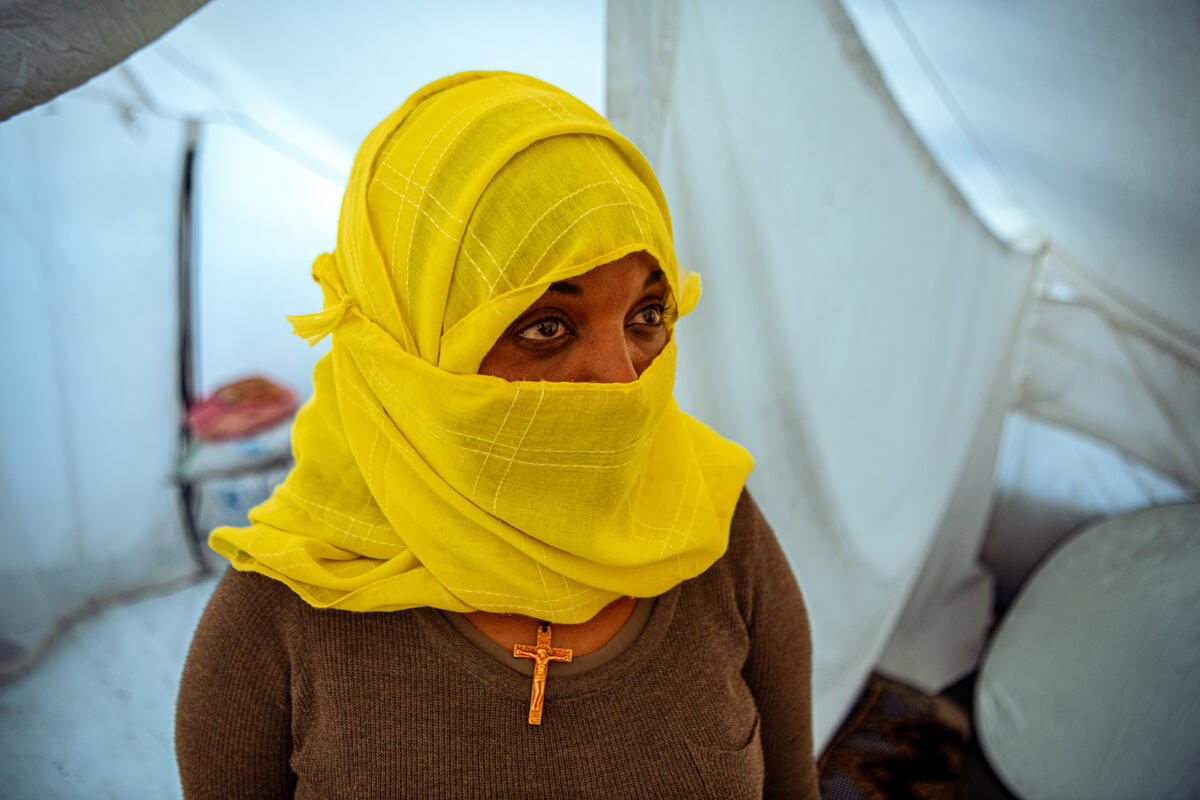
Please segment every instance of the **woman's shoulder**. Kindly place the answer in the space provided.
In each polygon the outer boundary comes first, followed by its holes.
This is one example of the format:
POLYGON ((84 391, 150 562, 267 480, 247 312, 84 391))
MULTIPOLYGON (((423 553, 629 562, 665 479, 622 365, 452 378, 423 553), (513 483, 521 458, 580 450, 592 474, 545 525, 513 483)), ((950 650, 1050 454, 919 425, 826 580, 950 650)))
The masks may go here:
POLYGON ((267 576, 251 571, 241 571, 229 565, 214 590, 213 598, 222 602, 238 604, 243 603, 252 603, 258 605, 284 608, 290 606, 290 601, 299 599, 286 585, 267 576))
POLYGON ((725 554, 714 566, 731 588, 746 619, 752 616, 757 597, 764 592, 796 592, 796 582, 785 553, 771 525, 748 489, 743 489, 731 519, 729 543, 725 554))
POLYGON ((779 547, 774 531, 747 487, 743 489, 734 510, 730 525, 729 545, 726 554, 726 558, 745 568, 754 568, 762 559, 775 557, 779 547))
POLYGON ((270 627, 282 632, 289 628, 304 612, 306 605, 294 592, 281 582, 254 572, 237 570, 231 566, 227 568, 214 590, 204 614, 204 620, 211 625, 226 628, 263 630, 270 627))

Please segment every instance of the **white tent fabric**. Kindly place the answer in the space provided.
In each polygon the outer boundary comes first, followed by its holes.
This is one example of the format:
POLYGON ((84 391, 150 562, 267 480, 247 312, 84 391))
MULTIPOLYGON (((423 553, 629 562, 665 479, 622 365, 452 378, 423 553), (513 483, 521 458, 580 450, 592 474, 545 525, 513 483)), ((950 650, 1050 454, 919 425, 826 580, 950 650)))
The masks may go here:
POLYGON ((1198 7, 1193 4, 1053 3, 964 0, 951 7, 912 0, 841 0, 901 108, 947 174, 991 231, 1031 252, 1044 250, 1035 297, 1020 338, 1015 409, 1008 417, 997 473, 995 507, 982 557, 997 579, 1001 604, 1012 595, 1033 566, 1063 535, 1096 518, 1154 504, 1200 497, 1195 475, 1199 368, 1195 355, 1200 336, 1200 271, 1195 268, 1199 229, 1183 221, 1196 217, 1200 152, 1192 143, 1200 133, 1200 103, 1196 102, 1198 7))
POLYGON ((191 570, 168 477, 174 462, 179 411, 176 394, 175 295, 176 231, 185 134, 182 123, 154 118, 124 119, 111 107, 79 102, 62 104, 0 125, 0 147, 6 175, 0 183, 0 315, 5 320, 6 346, 0 350, 2 445, 0 449, 0 522, 5 556, 0 563, 0 631, 6 664, 24 665, 63 618, 98 597, 186 573, 191 570))
MULTIPOLYGON (((191 573, 177 494, 170 481, 178 457, 176 431, 179 423, 176 270, 179 197, 189 117, 200 117, 203 108, 144 106, 147 89, 171 78, 169 66, 144 54, 42 109, 36 109, 0 127, 0 150, 14 167, 0 192, 6 233, 0 245, 3 314, 22 321, 30 346, 47 350, 40 358, 22 349, 6 349, 0 369, 24 391, 3 394, 5 437, 0 513, 10 556, 2 567, 0 630, 6 642, 5 672, 19 671, 32 662, 62 624, 90 604, 136 587, 167 582, 191 573)), ((292 336, 284 315, 320 305, 320 293, 308 277, 307 264, 333 240, 341 188, 282 156, 234 125, 212 123, 200 129, 196 172, 197 256, 197 384, 208 389, 249 373, 264 372, 308 394, 315 352, 292 336)))
POLYGON ((685 408, 747 445, 758 459, 751 486, 778 533, 808 599, 814 634, 816 734, 823 747, 875 663, 923 686, 942 686, 972 667, 988 621, 989 583, 974 563, 987 514, 994 456, 1009 395, 1015 338, 1032 271, 1032 259, 1009 251, 982 227, 933 163, 889 97, 840 8, 831 2, 793 4, 680 2, 649 4, 615 0, 609 4, 609 116, 648 153, 672 205, 680 261, 703 274, 708 292, 684 332, 678 393, 685 408))
POLYGON ((956 0, 952 3, 923 0, 841 0, 906 116, 972 207, 997 236, 1036 249, 1046 242, 1072 253, 1091 273, 1175 325, 1200 336, 1200 270, 1196 269, 1200 230, 1192 222, 1200 216, 1200 92, 1200 4, 1188 1, 1131 3, 1121 0, 1005 0, 956 0))
POLYGON ((1094 275, 1059 250, 1048 251, 1038 285, 1021 371, 1017 407, 1035 416, 1082 432, 1112 444, 1175 481, 1200 488, 1200 337, 1163 317, 1094 275))

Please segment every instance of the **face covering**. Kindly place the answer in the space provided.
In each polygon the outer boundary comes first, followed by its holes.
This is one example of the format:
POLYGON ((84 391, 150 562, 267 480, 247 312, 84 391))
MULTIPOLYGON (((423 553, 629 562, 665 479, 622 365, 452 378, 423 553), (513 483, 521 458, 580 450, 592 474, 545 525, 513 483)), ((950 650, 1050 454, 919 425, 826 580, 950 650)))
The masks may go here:
POLYGON ((343 202, 335 251, 317 258, 312 273, 325 294, 323 311, 291 318, 296 333, 313 343, 330 334, 333 348, 314 368, 314 394, 297 415, 292 436, 295 467, 273 495, 249 514, 249 527, 216 529, 209 544, 237 569, 255 571, 285 583, 310 605, 356 611, 383 611, 428 606, 454 611, 517 613, 557 623, 583 623, 619 596, 653 597, 706 570, 725 552, 734 507, 753 464, 749 453, 680 411, 673 397, 676 354, 675 336, 636 381, 627 383, 513 382, 476 373, 483 358, 512 322, 552 284, 642 250, 662 267, 681 316, 693 308, 700 294, 696 275, 681 282, 663 193, 641 153, 585 104, 549 84, 512 73, 463 73, 434 82, 416 93, 367 137, 356 156, 343 202))

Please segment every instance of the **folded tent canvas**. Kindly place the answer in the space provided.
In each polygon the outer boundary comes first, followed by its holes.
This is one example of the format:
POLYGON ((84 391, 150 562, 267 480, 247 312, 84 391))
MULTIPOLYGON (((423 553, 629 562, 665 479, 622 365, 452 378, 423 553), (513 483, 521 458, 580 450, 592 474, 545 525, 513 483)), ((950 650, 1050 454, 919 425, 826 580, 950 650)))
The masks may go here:
MULTIPOLYGON (((987 95, 949 43, 1028 40, 1027 59, 1056 44, 977 4, 962 4, 974 26, 942 35, 925 5, 823 0, 804 4, 685 2, 508 6, 520 34, 447 39, 415 34, 448 26, 445 12, 413 5, 366 31, 356 19, 378 19, 377 6, 252 3, 215 1, 124 61, 137 42, 102 52, 94 71, 121 62, 82 86, 0 125, 6 179, 0 186, 0 303, 22 346, 5 350, 0 515, 6 557, 0 588, 0 631, 15 659, 35 651, 62 620, 100 597, 185 574, 191 569, 170 484, 177 426, 174 265, 182 162, 191 129, 196 138, 198 384, 205 389, 264 367, 305 395, 315 353, 290 336, 284 316, 320 304, 307 265, 332 243, 342 182, 356 143, 406 92, 436 76, 468 67, 501 67, 538 74, 600 108, 649 155, 671 203, 681 261, 705 276, 707 295, 685 327, 677 394, 683 407, 749 447, 759 462, 750 485, 772 522, 806 593, 814 629, 817 743, 826 744, 870 670, 876 667, 936 691, 973 669, 984 642, 995 588, 1010 595, 1042 554, 1079 522, 1100 513, 1192 497, 1200 484, 1200 271, 1195 268, 1197 203, 1196 100, 1185 101, 1146 130, 1144 154, 1169 149, 1181 189, 1161 199, 1151 226, 1125 210, 1119 185, 1109 191, 1119 224, 1098 217, 1121 242, 1169 229, 1170 247, 1100 251, 1084 225, 1096 186, 1062 186, 1051 202, 1005 205, 995 183, 1023 179, 989 137, 1030 137, 1029 156, 1073 150, 1058 127, 1005 128, 987 109, 1020 98, 987 95), (959 82, 938 86, 937 58, 959 82), (947 123, 946 99, 967 98, 947 123)), ((1042 171, 1063 182, 1120 154, 1116 137, 1069 171, 1042 171)), ((481 4, 461 5, 481 32, 498 23, 481 4)), ((35 72, 62 53, 20 51, 35 72)), ((1186 72, 1145 80, 1194 86, 1186 72)), ((1175 46, 1194 54, 1195 29, 1175 46)), ((171 25, 141 31, 144 42, 171 25)))

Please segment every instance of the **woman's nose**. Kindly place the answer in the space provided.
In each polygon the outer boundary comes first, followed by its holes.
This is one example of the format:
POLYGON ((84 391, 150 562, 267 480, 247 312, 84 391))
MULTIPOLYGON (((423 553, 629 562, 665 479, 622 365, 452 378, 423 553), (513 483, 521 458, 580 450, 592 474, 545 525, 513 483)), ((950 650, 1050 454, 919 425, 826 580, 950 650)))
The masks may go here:
POLYGON ((636 381, 639 376, 630 343, 622 325, 619 332, 607 332, 602 337, 598 337, 591 347, 583 349, 580 380, 588 382, 609 383, 620 383, 636 381))

